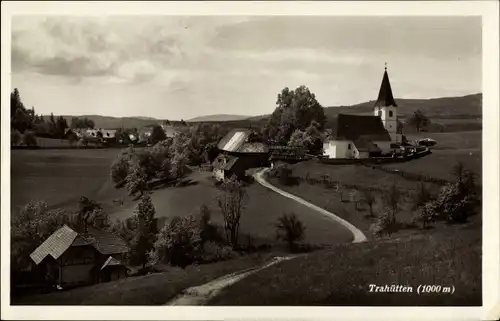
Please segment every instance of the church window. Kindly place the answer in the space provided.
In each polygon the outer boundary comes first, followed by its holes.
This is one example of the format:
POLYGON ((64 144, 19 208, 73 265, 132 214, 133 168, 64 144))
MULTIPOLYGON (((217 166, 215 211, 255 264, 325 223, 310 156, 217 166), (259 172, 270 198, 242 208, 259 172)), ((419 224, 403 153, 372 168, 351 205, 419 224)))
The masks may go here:
POLYGON ((381 117, 382 116, 382 112, 379 108, 378 112, 378 116, 381 117))
POLYGON ((393 117, 393 111, 389 111, 389 117, 393 117))
POLYGON ((351 144, 348 144, 348 150, 352 149, 351 148, 351 144))

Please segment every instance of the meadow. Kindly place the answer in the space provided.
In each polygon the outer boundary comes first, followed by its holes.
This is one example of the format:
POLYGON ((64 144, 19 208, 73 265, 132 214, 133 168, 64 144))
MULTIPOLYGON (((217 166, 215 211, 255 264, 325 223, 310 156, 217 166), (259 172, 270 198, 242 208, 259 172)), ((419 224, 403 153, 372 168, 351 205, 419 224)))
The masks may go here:
POLYGON ((122 198, 125 202, 129 199, 125 191, 115 189, 110 179, 110 166, 120 150, 114 149, 73 149, 69 150, 61 149, 42 149, 38 150, 11 150, 11 212, 15 213, 23 206, 31 200, 43 200, 52 208, 71 206, 76 206, 80 196, 85 196, 100 202, 108 211, 114 207, 112 200, 122 198))

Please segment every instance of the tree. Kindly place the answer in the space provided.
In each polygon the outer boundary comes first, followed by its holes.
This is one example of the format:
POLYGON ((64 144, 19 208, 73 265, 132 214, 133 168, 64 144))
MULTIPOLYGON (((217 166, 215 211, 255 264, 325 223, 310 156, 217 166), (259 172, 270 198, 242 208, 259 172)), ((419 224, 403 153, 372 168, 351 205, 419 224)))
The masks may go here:
POLYGON ((219 193, 216 197, 217 202, 221 210, 224 221, 224 227, 226 239, 232 246, 234 250, 238 245, 239 228, 241 216, 248 196, 245 189, 233 174, 233 176, 221 184, 219 193))
POLYGON ((424 127, 428 126, 430 123, 430 121, 423 111, 419 109, 417 109, 413 114, 409 120, 408 123, 416 128, 417 133, 418 132, 424 127))
POLYGON ((137 217, 137 229, 135 237, 133 241, 133 248, 132 250, 134 258, 136 262, 142 264, 144 269, 148 259, 148 252, 152 250, 155 239, 154 229, 156 228, 154 218, 155 210, 149 193, 144 193, 136 207, 135 214, 137 217))
POLYGON ((30 131, 25 131, 23 137, 23 143, 27 146, 33 147, 38 146, 38 143, 36 138, 34 132, 30 131))
POLYGON ((11 146, 16 146, 20 144, 22 139, 22 137, 20 133, 17 129, 11 129, 11 146))
POLYGON ((402 195, 398 188, 395 181, 394 181, 387 192, 386 191, 385 198, 386 204, 388 205, 390 213, 390 221, 392 226, 395 227, 396 223, 396 214, 398 211, 400 207, 399 203, 402 195))
POLYGON ((341 182, 339 180, 335 185, 335 189, 334 189, 337 194, 339 195, 340 199, 341 202, 345 201, 343 199, 343 186, 341 182))
POLYGON ((201 247, 200 228, 199 230, 198 220, 193 216, 185 216, 181 218, 177 217, 172 218, 160 231, 152 249, 154 250, 149 253, 149 258, 151 263, 162 262, 167 262, 174 266, 179 266, 183 268, 192 263, 197 259, 200 253, 201 247))
POLYGON ((130 167, 127 175, 125 184, 129 195, 134 195, 138 193, 142 196, 146 190, 148 181, 147 176, 144 171, 144 169, 140 167, 138 163, 133 163, 130 167))
POLYGON ((66 211, 60 210, 49 210, 47 203, 40 201, 32 201, 27 204, 15 215, 11 215, 11 265, 14 270, 18 270, 28 268, 31 264, 31 260, 29 256, 40 244, 54 232, 65 224, 73 226, 72 214, 66 211))
POLYGON ((84 233, 88 231, 88 227, 91 226, 98 228, 104 229, 109 226, 109 222, 107 217, 104 213, 101 205, 94 201, 82 196, 79 200, 79 211, 77 216, 77 220, 78 230, 84 232, 84 233))
POLYGON ((187 160, 183 153, 176 153, 171 161, 171 166, 170 171, 171 177, 175 179, 179 179, 183 177, 187 174, 187 160))
POLYGON ((205 157, 208 162, 211 163, 216 159, 219 154, 219 150, 216 142, 213 142, 206 145, 205 146, 205 157))
POLYGON ((162 141, 166 139, 166 135, 162 127, 158 125, 157 125, 153 127, 151 135, 149 139, 152 144, 156 144, 158 142, 162 141))
POLYGON ((303 240, 305 235, 305 227, 302 222, 298 219, 294 213, 285 214, 278 218, 278 222, 276 224, 276 235, 277 239, 285 241, 288 245, 290 251, 293 252, 296 248, 296 242, 303 240))
POLYGON ((373 206, 375 202, 375 197, 374 193, 370 190, 369 189, 365 189, 363 192, 364 200, 367 205, 368 205, 369 209, 370 217, 374 217, 373 206))
POLYGON ((458 183, 462 184, 466 175, 467 171, 463 162, 459 161, 453 166, 451 172, 452 174, 455 178, 458 183))
POLYGON ((420 208, 422 206, 431 200, 431 195, 425 183, 424 182, 420 182, 417 190, 415 194, 414 193, 413 205, 414 209, 420 208))
POLYGON ((296 129, 304 131, 309 127, 314 120, 317 123, 319 131, 323 129, 326 122, 326 118, 322 107, 316 99, 314 94, 310 92, 306 86, 301 86, 292 91, 287 86, 278 94, 277 103, 277 107, 269 119, 264 132, 268 139, 283 144, 287 144, 291 136, 296 129))

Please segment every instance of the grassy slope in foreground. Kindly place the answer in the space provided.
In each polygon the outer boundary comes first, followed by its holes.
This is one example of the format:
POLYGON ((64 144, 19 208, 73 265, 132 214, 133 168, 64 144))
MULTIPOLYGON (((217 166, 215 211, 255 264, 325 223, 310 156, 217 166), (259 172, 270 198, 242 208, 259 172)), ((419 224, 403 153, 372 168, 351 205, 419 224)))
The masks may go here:
POLYGON ((410 306, 433 305, 437 306, 458 305, 478 306, 482 304, 481 293, 481 224, 479 216, 473 222, 460 226, 442 226, 402 238, 382 240, 373 243, 338 245, 333 249, 311 254, 273 266, 247 278, 224 290, 208 304, 212 305, 357 305, 387 305, 410 306), (413 293, 369 293, 370 284, 383 285, 408 285, 413 287, 413 293), (452 294, 416 294, 419 284, 454 286, 456 291, 452 294))
POLYGON ((66 291, 39 295, 12 300, 12 305, 162 305, 166 303, 186 288, 202 284, 225 275, 260 265, 271 259, 272 253, 263 253, 242 257, 227 261, 195 266, 189 266, 184 269, 170 267, 168 271, 149 275, 129 278, 66 291))

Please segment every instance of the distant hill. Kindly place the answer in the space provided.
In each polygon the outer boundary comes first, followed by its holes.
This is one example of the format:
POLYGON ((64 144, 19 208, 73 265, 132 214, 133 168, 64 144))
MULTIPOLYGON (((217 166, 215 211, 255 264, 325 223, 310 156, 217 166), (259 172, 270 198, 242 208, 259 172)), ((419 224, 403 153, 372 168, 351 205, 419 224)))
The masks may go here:
POLYGON ((188 122, 216 122, 235 121, 248 119, 253 117, 251 116, 238 115, 222 114, 217 114, 213 115, 209 115, 196 117, 185 121, 188 122))
MULTIPOLYGON (((395 99, 398 106, 398 115, 402 118, 409 116, 418 109, 422 110, 426 115, 432 119, 459 119, 480 118, 482 114, 482 93, 458 97, 450 97, 427 99, 395 99)), ((375 101, 366 102, 350 106, 332 106, 323 108, 328 119, 335 118, 339 113, 354 114, 372 114, 375 101)), ((269 117, 269 115, 262 115, 260 116, 252 117, 248 120, 255 121, 261 121, 269 117)))
POLYGON ((94 115, 68 116, 62 116, 67 119, 68 125, 70 125, 71 119, 72 117, 86 118, 93 120, 96 128, 106 128, 110 129, 117 128, 139 128, 152 125, 158 124, 162 121, 154 118, 146 117, 117 117, 94 115))

